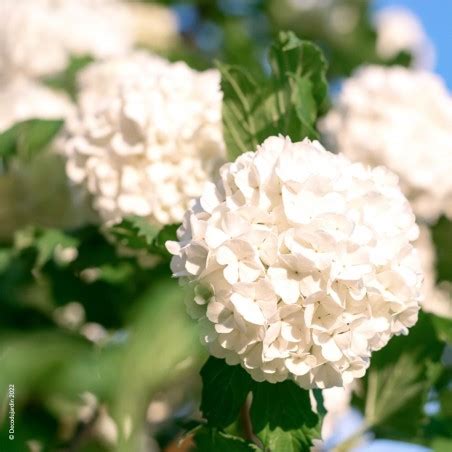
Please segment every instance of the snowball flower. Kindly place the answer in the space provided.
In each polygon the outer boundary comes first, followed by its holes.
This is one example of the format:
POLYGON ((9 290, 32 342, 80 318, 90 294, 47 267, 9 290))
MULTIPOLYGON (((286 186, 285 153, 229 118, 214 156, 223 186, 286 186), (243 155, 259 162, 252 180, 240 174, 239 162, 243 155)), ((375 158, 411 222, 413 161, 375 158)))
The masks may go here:
POLYGON ((144 74, 154 73, 154 78, 158 77, 160 73, 168 69, 169 66, 167 60, 144 51, 135 51, 129 54, 90 64, 77 74, 77 94, 78 104, 82 115, 94 114, 105 105, 108 106, 113 98, 118 95, 121 86, 127 79, 136 80, 140 80, 144 74))
POLYGON ((432 69, 435 61, 435 51, 432 43, 426 34, 422 25, 417 16, 413 14, 410 10, 400 7, 387 7, 376 13, 375 19, 375 23, 377 34, 377 53, 383 58, 389 59, 397 56, 400 52, 405 51, 411 54, 413 58, 413 66, 419 68, 432 69))
POLYGON ((397 177, 383 168, 372 169, 328 152, 316 141, 305 140, 296 144, 281 136, 268 138, 256 151, 243 154, 234 162, 223 165, 218 182, 207 186, 199 200, 186 215, 178 233, 178 242, 167 242, 167 248, 173 255, 171 266, 174 276, 190 281, 195 287, 196 296, 189 303, 190 314, 199 319, 202 341, 208 346, 210 353, 232 365, 240 363, 256 381, 278 382, 291 378, 304 388, 343 386, 362 376, 369 365, 371 352, 384 346, 393 335, 404 334, 417 321, 422 277, 417 254, 410 242, 417 238, 418 231, 410 205, 399 189, 397 177))
POLYGON ((320 129, 331 146, 353 160, 373 165, 384 165, 399 176, 402 188, 411 203, 415 213, 424 221, 435 221, 443 212, 452 219, 452 100, 441 80, 434 74, 397 67, 387 68, 376 66, 369 66, 360 70, 352 77, 345 81, 334 107, 320 124, 320 129))
POLYGON ((142 216, 158 226, 180 222, 192 199, 200 195, 205 183, 224 160, 225 149, 222 135, 220 75, 216 70, 197 72, 181 62, 173 64, 159 58, 140 53, 115 60, 96 64, 81 75, 81 91, 78 117, 68 122, 67 138, 63 146, 67 157, 67 174, 73 182, 83 184, 92 196, 94 206, 106 223, 115 222, 128 215, 142 216))
POLYGON ((51 89, 34 81, 21 77, 14 77, 13 79, 0 80, 0 133, 10 128, 16 123, 31 119, 63 119, 67 117, 72 113, 73 107, 69 98, 63 93, 51 89))
POLYGON ((0 5, 0 68, 3 73, 20 73, 35 77, 51 74, 63 70, 67 65, 71 55, 89 55, 95 58, 104 58, 123 53, 131 48, 134 39, 133 21, 125 5, 117 0, 1 0, 0 5))

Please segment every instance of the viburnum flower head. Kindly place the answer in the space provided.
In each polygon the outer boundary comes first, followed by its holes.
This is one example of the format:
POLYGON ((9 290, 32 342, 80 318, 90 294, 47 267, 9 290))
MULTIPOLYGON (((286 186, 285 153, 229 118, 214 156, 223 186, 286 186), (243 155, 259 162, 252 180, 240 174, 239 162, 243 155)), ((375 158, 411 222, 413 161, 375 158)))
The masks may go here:
POLYGON ((80 75, 81 85, 78 117, 68 122, 67 139, 63 145, 67 158, 67 174, 73 182, 83 184, 92 196, 94 207, 106 223, 115 222, 128 215, 136 215, 147 218, 149 222, 158 226, 180 222, 192 199, 200 195, 205 183, 224 161, 225 149, 223 140, 221 114, 222 97, 219 72, 215 70, 197 72, 181 62, 171 63, 160 58, 140 52, 129 56, 95 64, 80 75))
POLYGON ((167 247, 173 255, 171 266, 174 275, 194 284, 196 297, 188 302, 191 314, 199 320, 202 341, 207 345, 210 353, 232 365, 240 363, 256 381, 278 382, 291 378, 304 388, 341 386, 363 376, 370 362, 371 352, 382 348, 393 335, 404 334, 417 320, 422 276, 419 261, 411 242, 417 238, 418 230, 410 205, 399 189, 397 177, 383 168, 372 169, 328 152, 316 141, 293 142, 280 136, 267 138, 254 152, 243 153, 235 162, 222 165, 218 182, 207 186, 199 200, 186 215, 175 242, 167 242, 167 247))
POLYGON ((434 74, 397 67, 387 68, 379 66, 369 66, 361 69, 353 76, 345 81, 334 107, 320 123, 320 128, 331 147, 355 161, 360 161, 373 166, 384 165, 399 176, 402 189, 412 204, 415 214, 424 221, 433 222, 443 213, 452 218, 452 100, 440 78, 434 74))
POLYGON ((386 59, 394 58, 402 51, 410 53, 412 58, 411 66, 421 69, 421 68, 429 70, 433 69, 435 61, 435 52, 433 44, 427 35, 419 18, 414 14, 409 9, 397 6, 391 6, 382 9, 376 12, 374 20, 376 28, 377 38, 376 49, 379 56, 386 59))
POLYGON ((68 64, 71 56, 90 56, 100 59, 122 54, 131 49, 134 41, 133 20, 124 2, 117 0, 0 0, 0 73, 19 73, 32 77, 39 77, 64 70, 68 64))

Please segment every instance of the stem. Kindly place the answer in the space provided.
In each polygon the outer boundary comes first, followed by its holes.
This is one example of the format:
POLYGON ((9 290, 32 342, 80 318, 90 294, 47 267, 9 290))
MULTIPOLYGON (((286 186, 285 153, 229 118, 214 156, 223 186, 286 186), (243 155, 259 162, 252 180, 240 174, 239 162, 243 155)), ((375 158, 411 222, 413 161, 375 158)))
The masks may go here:
POLYGON ((363 424, 357 431, 340 443, 333 448, 333 452, 348 452, 357 446, 358 442, 362 439, 363 435, 371 428, 367 424, 363 424))
POLYGON ((250 405, 248 397, 241 408, 240 413, 241 426, 242 426, 244 436, 246 440, 253 442, 255 441, 255 437, 252 430, 252 425, 249 413, 250 405))

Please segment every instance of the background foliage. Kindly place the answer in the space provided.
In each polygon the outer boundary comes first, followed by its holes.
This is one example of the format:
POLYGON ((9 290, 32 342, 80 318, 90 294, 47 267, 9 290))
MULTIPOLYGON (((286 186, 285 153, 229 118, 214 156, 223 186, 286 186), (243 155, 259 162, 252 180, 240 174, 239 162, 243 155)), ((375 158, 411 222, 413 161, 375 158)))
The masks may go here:
MULTIPOLYGON (((196 324, 190 321, 183 307, 185 292, 170 275, 169 258, 163 243, 175 235, 176 224, 157 231, 138 217, 127 218, 109 231, 109 241, 96 225, 79 225, 68 204, 69 191, 60 158, 49 153, 49 144, 63 123, 36 119, 17 124, 0 136, 0 450, 75 450, 92 451, 187 450, 194 445, 199 451, 308 450, 319 435, 322 416, 321 395, 317 393, 317 413, 312 409, 308 394, 291 382, 255 384, 241 368, 210 357, 198 375, 207 357, 197 338, 196 324), (10 383, 16 385, 16 441, 8 441, 6 388, 10 383), (141 250, 145 256, 158 256, 153 268, 144 268, 136 258, 118 253, 117 244, 141 250), (165 402, 166 413, 155 421, 150 409, 154 400, 165 402), (106 433, 106 417, 117 425, 117 444, 106 433), (244 404, 249 410, 249 421, 241 414, 244 404)), ((330 25, 330 11, 318 9, 306 14, 297 13, 287 1, 196 0, 183 2, 163 1, 179 13, 182 40, 164 55, 171 59, 182 59, 198 69, 217 65, 222 74, 224 129, 231 159, 275 133, 289 134, 293 140, 317 136, 315 122, 329 107, 327 82, 335 83, 363 63, 409 64, 411 55, 401 54, 390 61, 382 61, 375 52, 376 34, 371 22, 368 2, 361 0, 337 0, 336 6, 346 6, 359 18, 351 33, 339 34, 330 25)), ((337 450, 348 450, 363 433, 427 445, 438 451, 452 450, 452 358, 451 353, 452 321, 425 314, 407 337, 394 338, 386 348, 374 354, 372 364, 352 402, 364 417, 363 428, 337 450)), ((432 230, 438 255, 438 279, 452 281, 451 223, 442 218, 432 230)), ((74 59, 65 72, 46 80, 46 84, 64 89, 75 97, 75 75, 90 59, 74 59)))

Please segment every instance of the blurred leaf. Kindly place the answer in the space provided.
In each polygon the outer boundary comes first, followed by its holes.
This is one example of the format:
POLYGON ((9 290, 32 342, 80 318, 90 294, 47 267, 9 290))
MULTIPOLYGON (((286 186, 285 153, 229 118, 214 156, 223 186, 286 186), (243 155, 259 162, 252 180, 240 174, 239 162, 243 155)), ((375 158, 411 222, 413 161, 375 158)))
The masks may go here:
POLYGON ((272 72, 267 80, 257 81, 241 68, 217 63, 222 76, 222 89, 224 94, 223 107, 223 119, 225 140, 232 159, 241 153, 253 150, 269 136, 281 134, 289 136, 293 141, 299 141, 306 137, 316 138, 315 123, 317 118, 326 108, 328 89, 325 76, 326 62, 319 48, 311 43, 299 40, 292 32, 281 32, 271 48, 269 58, 272 72))
POLYGON ((401 336, 392 338, 387 346, 372 355, 370 367, 363 381, 364 391, 364 398, 355 400, 364 412, 366 424, 376 433, 377 437, 405 440, 411 441, 419 435, 425 418, 424 408, 429 390, 437 377, 437 370, 441 367, 440 360, 444 344, 437 340, 430 317, 421 312, 417 324, 409 330, 408 336, 401 336))
POLYGON ((219 431, 214 428, 203 427, 203 428, 198 429, 194 437, 196 448, 195 450, 199 452, 248 452, 260 450, 257 446, 248 442, 241 438, 219 431))
POLYGON ((0 135, 0 157, 7 161, 10 157, 17 156, 25 160, 29 160, 35 156, 46 147, 55 136, 63 124, 63 120, 34 119, 30 119, 16 124, 0 135))
POLYGON ((71 97, 75 99, 77 90, 77 76, 78 72, 92 62, 93 62, 93 57, 87 56, 72 56, 68 65, 65 70, 55 75, 46 78, 44 81, 47 85, 55 89, 65 90, 71 97))
POLYGON ((17 129, 17 125, 15 125, 0 134, 0 158, 6 160, 14 155, 16 151, 16 143, 17 129))
POLYGON ((211 356, 204 365, 201 371, 201 375, 203 383, 202 391, 201 410, 209 425, 220 428, 224 428, 230 424, 238 417, 240 410, 246 399, 247 395, 250 391, 252 383, 251 377, 240 365, 230 366, 224 360, 215 358, 211 356))
POLYGON ((1 248, 0 251, 0 274, 4 272, 8 267, 11 263, 11 262, 13 255, 12 250, 7 248, 1 248))
POLYGON ((431 315, 432 322, 437 332, 439 338, 445 342, 452 344, 452 319, 441 317, 435 315, 431 315))
POLYGON ((99 268, 99 279, 103 281, 107 282, 111 284, 122 284, 126 282, 130 277, 133 277, 134 269, 132 265, 128 262, 120 262, 116 265, 112 265, 106 264, 100 267, 99 268))
POLYGON ((138 301, 130 328, 130 338, 119 366, 115 371, 117 390, 112 415, 122 426, 127 418, 131 419, 132 431, 130 437, 126 437, 122 431, 118 432, 120 436, 119 451, 137 450, 137 446, 143 426, 142 420, 145 416, 149 401, 153 393, 179 379, 187 372, 193 372, 193 366, 198 367, 202 354, 195 325, 186 315, 183 300, 185 294, 174 280, 162 278, 138 301))
POLYGON ((275 452, 281 451, 292 452, 310 451, 312 444, 312 440, 320 436, 318 415, 313 412, 308 391, 301 388, 291 381, 287 381, 280 383, 273 384, 266 382, 253 384, 253 397, 250 414, 254 432, 268 451, 275 452))
POLYGON ((432 229, 432 235, 436 250, 437 268, 438 280, 440 281, 445 280, 452 281, 452 254, 451 249, 452 241, 451 243, 452 231, 452 221, 450 221, 444 217, 441 217, 437 223, 432 229))
POLYGON ((136 249, 145 249, 149 247, 159 232, 158 228, 152 225, 145 218, 137 216, 129 216, 124 218, 121 222, 112 226, 108 231, 116 240, 120 244, 129 248, 136 249))
POLYGON ((8 384, 16 384, 16 396, 19 401, 30 395, 36 396, 44 391, 52 391, 53 387, 49 383, 57 372, 81 357, 89 350, 88 343, 82 338, 60 332, 50 330, 33 333, 3 333, 0 337, 0 366, 2 370, 0 374, 0 393, 4 394, 8 384))
POLYGON ((433 441, 432 446, 433 452, 448 452, 452 451, 452 438, 438 438, 433 441))
POLYGON ((58 245, 61 249, 70 248, 76 248, 79 244, 79 240, 75 237, 65 233, 61 230, 49 228, 47 229, 30 227, 17 232, 15 236, 15 248, 20 251, 21 251, 27 248, 34 248, 36 251, 36 258, 34 267, 37 269, 41 269, 45 264, 55 257, 55 251, 58 245))

